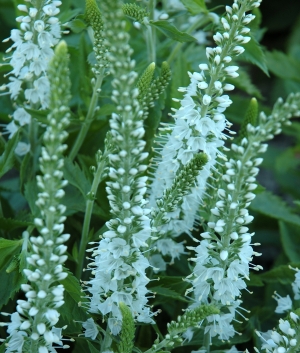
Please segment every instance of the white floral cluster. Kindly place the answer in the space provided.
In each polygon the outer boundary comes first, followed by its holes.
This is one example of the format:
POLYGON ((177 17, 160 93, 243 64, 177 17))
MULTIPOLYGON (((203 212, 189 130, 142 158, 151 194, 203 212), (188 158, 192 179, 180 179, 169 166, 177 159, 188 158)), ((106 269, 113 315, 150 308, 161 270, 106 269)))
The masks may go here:
MULTIPOLYGON (((257 1, 251 0, 244 1, 236 0, 232 7, 226 6, 227 16, 221 19, 222 29, 213 38, 217 45, 215 48, 206 47, 207 64, 199 64, 200 72, 189 73, 191 84, 186 88, 180 88, 179 91, 184 92, 184 97, 180 102, 180 107, 173 116, 175 120, 175 126, 166 128, 172 132, 160 137, 167 142, 159 153, 158 166, 155 173, 151 191, 150 202, 151 207, 155 205, 155 200, 161 197, 164 190, 170 187, 178 170, 188 163, 199 150, 205 152, 209 159, 206 165, 197 178, 197 185, 192 189, 190 194, 185 196, 181 207, 169 215, 171 220, 165 228, 165 232, 171 232, 171 236, 177 236, 184 232, 189 234, 193 227, 195 220, 198 216, 197 212, 205 191, 207 179, 215 165, 218 156, 223 156, 221 151, 228 136, 223 131, 229 129, 231 125, 223 113, 232 102, 224 92, 234 90, 234 85, 225 82, 227 77, 237 77, 238 66, 230 65, 233 57, 242 53, 244 49, 241 45, 250 41, 249 33, 250 29, 244 26, 253 20, 255 16, 251 14, 245 14, 245 12, 259 6, 261 0, 257 1)), ((167 254, 172 256, 174 248, 170 246, 167 254)), ((158 242, 157 247, 159 252, 164 253, 158 242)), ((172 241, 174 247, 176 242, 172 241)))
MULTIPOLYGON (((49 103, 49 81, 47 75, 47 69, 49 62, 53 55, 53 48, 58 42, 61 36, 61 30, 58 18, 56 16, 60 11, 58 7, 63 3, 57 0, 49 1, 44 0, 44 6, 37 1, 32 0, 26 2, 29 4, 21 4, 17 6, 18 10, 25 14, 16 18, 16 20, 20 25, 20 29, 12 29, 11 36, 4 41, 12 40, 15 43, 5 52, 8 53, 12 52, 12 55, 6 58, 13 69, 8 73, 10 82, 0 87, 0 89, 4 90, 8 89, 10 95, 13 100, 22 99, 26 99, 26 105, 30 108, 47 108, 49 103), (24 91, 24 96, 19 95, 24 91)), ((13 119, 5 128, 11 138, 19 128, 29 124, 31 120, 31 117, 22 106, 22 103, 18 103, 18 105, 12 116, 13 119)), ((19 155, 23 155, 27 153, 30 148, 29 144, 20 141, 15 152, 19 155)))
MULTIPOLYGON (((109 37, 111 39, 109 60, 112 66, 110 71, 114 74, 113 84, 112 99, 116 104, 116 113, 111 114, 110 125, 115 147, 115 153, 109 154, 110 166, 108 175, 111 181, 107 182, 107 192, 111 210, 112 219, 106 223, 109 230, 103 233, 103 238, 93 250, 93 261, 89 266, 93 269, 92 273, 94 277, 90 279, 87 289, 92 295, 90 299, 90 311, 107 316, 110 331, 115 335, 121 331, 122 317, 119 307, 121 301, 130 308, 133 316, 137 321, 146 323, 153 322, 150 308, 147 304, 147 285, 149 281, 144 271, 149 267, 149 263, 142 251, 148 246, 147 242, 151 235, 150 220, 148 216, 150 210, 144 207, 147 203, 144 197, 147 189, 147 177, 141 175, 146 171, 147 165, 142 162, 148 157, 148 153, 144 152, 145 142, 143 138, 145 131, 143 125, 143 114, 138 101, 138 90, 136 86, 137 73, 133 71, 134 63, 130 58, 132 51, 128 43, 129 36, 124 30, 125 22, 118 17, 117 25, 112 27, 109 37), (118 32, 113 36, 115 28, 118 32)), ((109 8, 107 14, 120 14, 118 10, 109 8)))
MULTIPOLYGON (((263 343, 261 347, 266 353, 278 353, 293 352, 297 352, 299 348, 299 339, 298 335, 300 331, 299 322, 299 317, 295 312, 290 312, 288 319, 285 320, 281 319, 279 320, 279 324, 277 329, 270 330, 265 333, 260 333, 256 331, 257 334, 261 339, 263 343)), ((254 348, 256 352, 260 351, 256 348, 254 348)))
POLYGON ((51 112, 47 118, 48 125, 43 137, 44 144, 39 161, 42 175, 37 175, 37 184, 40 191, 36 203, 40 210, 40 216, 34 218, 34 223, 39 234, 30 236, 30 248, 26 259, 27 267, 22 271, 28 280, 28 284, 22 284, 21 288, 25 293, 26 300, 17 300, 17 312, 11 315, 11 321, 8 325, 8 330, 9 335, 6 352, 36 352, 41 353, 56 352, 53 346, 53 342, 64 349, 70 347, 63 344, 61 338, 61 329, 55 327, 60 317, 58 310, 64 303, 63 295, 65 286, 56 283, 66 278, 68 274, 63 270, 63 265, 68 256, 66 255, 67 247, 64 243, 69 239, 70 235, 64 233, 64 226, 66 205, 61 204, 61 200, 65 193, 63 189, 67 183, 63 178, 62 168, 64 163, 63 154, 67 147, 63 142, 68 135, 65 129, 69 122, 70 115, 68 106, 69 94, 68 67, 66 43, 60 43, 57 47, 57 52, 49 66, 49 76, 51 88, 50 105, 51 112))
MULTIPOLYGON (((288 294, 286 297, 281 297, 276 291, 273 297, 277 302, 277 306, 274 312, 280 314, 287 312, 289 317, 287 320, 280 319, 279 321, 278 330, 273 329, 266 332, 260 332, 256 331, 257 335, 261 338, 262 344, 261 349, 265 350, 268 353, 284 353, 290 350, 293 351, 297 351, 297 345, 299 347, 299 332, 300 332, 298 311, 294 312, 293 309, 293 304, 292 300, 288 294)), ((300 299, 300 272, 298 268, 289 267, 296 272, 294 282, 292 283, 292 287, 294 294, 294 299, 296 300, 300 299)), ((256 349, 257 353, 259 351, 256 349)))
MULTIPOLYGON (((281 297, 276 291, 273 297, 277 302, 277 306, 275 310, 276 313, 283 313, 288 311, 292 309, 292 300, 288 294, 286 297, 281 297)), ((295 278, 294 282, 292 283, 292 287, 294 294, 294 299, 299 301, 300 297, 300 272, 298 268, 289 267, 293 270, 296 271, 295 278)))
POLYGON ((259 117, 259 123, 257 127, 247 124, 247 136, 243 137, 240 144, 232 144, 232 158, 225 163, 224 170, 220 171, 222 176, 222 180, 217 191, 218 198, 210 210, 206 210, 211 214, 208 224, 204 225, 206 231, 200 234, 203 239, 196 248, 189 248, 195 250, 196 256, 193 260, 196 264, 193 272, 187 280, 194 286, 188 292, 194 291, 194 306, 204 303, 212 303, 217 306, 227 308, 227 313, 209 316, 207 319, 208 323, 205 328, 205 332, 209 333, 211 337, 218 335, 219 339, 227 340, 234 335, 235 331, 231 322, 235 317, 235 312, 243 316, 239 311, 241 302, 235 298, 240 297, 241 290, 246 288, 245 280, 249 275, 249 267, 258 271, 262 266, 251 264, 252 257, 261 255, 253 251, 251 240, 254 233, 249 233, 248 225, 254 218, 248 214, 248 208, 255 195, 253 191, 256 187, 256 176, 259 171, 258 167, 262 161, 262 158, 257 158, 257 154, 266 152, 267 144, 261 143, 272 138, 281 131, 281 125, 291 123, 287 120, 293 116, 300 116, 300 94, 289 96, 285 104, 280 98, 275 105, 271 116, 267 117, 263 112, 259 117))

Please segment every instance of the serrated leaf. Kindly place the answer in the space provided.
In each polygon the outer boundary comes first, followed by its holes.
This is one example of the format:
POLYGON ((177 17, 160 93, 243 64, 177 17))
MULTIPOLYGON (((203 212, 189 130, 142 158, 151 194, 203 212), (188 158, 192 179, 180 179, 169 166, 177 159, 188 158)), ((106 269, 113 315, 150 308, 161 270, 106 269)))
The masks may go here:
POLYGON ((6 305, 9 299, 13 298, 15 294, 19 289, 21 284, 25 282, 24 281, 23 277, 19 271, 14 271, 10 273, 6 273, 6 271, 0 271, 0 284, 1 282, 0 291, 0 308, 4 305, 6 305))
POLYGON ((12 240, 1 238, 0 239, 0 268, 7 267, 10 262, 13 256, 19 252, 23 242, 23 240, 12 240))
POLYGON ((64 178, 68 180, 69 183, 77 188, 82 194, 85 198, 90 189, 91 189, 91 184, 89 180, 86 177, 84 173, 77 164, 72 162, 69 158, 65 158, 64 163, 63 171, 64 175, 64 178))
POLYGON ((183 42, 187 42, 196 41, 196 39, 187 33, 179 31, 175 26, 167 21, 161 20, 157 20, 159 21, 150 21, 150 25, 158 29, 159 30, 168 37, 176 41, 183 42))
POLYGON ((292 213, 288 206, 277 196, 274 195, 269 192, 265 191, 257 195, 256 198, 252 201, 251 208, 252 209, 265 215, 270 217, 300 226, 300 217, 292 213))
POLYGON ((181 1, 186 8, 192 15, 196 15, 202 13, 208 13, 208 11, 204 0, 181 0, 181 1))
POLYGON ((86 311, 80 304, 82 300, 82 296, 84 296, 84 292, 81 292, 81 287, 77 278, 64 268, 64 272, 68 272, 68 276, 64 280, 58 281, 63 285, 65 289, 64 297, 65 303, 61 311, 62 320, 68 324, 67 331, 72 333, 73 336, 75 332, 81 332, 82 328, 80 323, 74 321, 85 322, 89 317, 86 311), (72 318, 72 320, 69 319, 72 318))
POLYGON ((266 52, 266 56, 268 68, 273 74, 283 79, 288 79, 300 82, 300 62, 293 58, 287 55, 282 52, 276 51, 271 52, 266 52))
POLYGON ((64 271, 68 273, 68 275, 65 279, 60 281, 60 282, 64 287, 65 289, 70 295, 77 303, 81 302, 81 297, 83 294, 81 291, 81 287, 79 282, 77 278, 75 276, 65 269, 64 271))
POLYGON ((278 282, 284 285, 289 284, 290 284, 294 281, 295 277, 295 271, 291 270, 288 265, 282 265, 260 275, 259 276, 261 280, 267 283, 278 283, 278 282))
POLYGON ((34 223, 19 220, 15 219, 0 217, 0 229, 6 231, 12 231, 12 230, 24 227, 28 227, 28 226, 33 224, 34 223))
POLYGON ((262 99, 262 97, 261 93, 257 87, 252 83, 250 76, 246 71, 241 68, 239 68, 239 76, 236 78, 230 78, 230 77, 227 79, 228 83, 232 83, 237 88, 242 90, 249 94, 249 95, 262 99))
POLYGON ((269 75, 267 63, 267 62, 265 54, 260 45, 256 40, 256 39, 252 37, 250 41, 247 43, 243 45, 245 49, 245 52, 240 56, 242 57, 249 61, 260 68, 268 77, 269 75))
POLYGON ((286 254, 290 261, 295 262, 300 262, 300 236, 299 238, 300 231, 300 227, 290 224, 280 221, 282 222, 279 222, 280 229, 281 241, 283 248, 286 254))
POLYGON ((4 153, 1 155, 0 160, 0 178, 14 166, 14 152, 18 142, 19 142, 19 131, 14 134, 14 136, 6 143, 4 153))

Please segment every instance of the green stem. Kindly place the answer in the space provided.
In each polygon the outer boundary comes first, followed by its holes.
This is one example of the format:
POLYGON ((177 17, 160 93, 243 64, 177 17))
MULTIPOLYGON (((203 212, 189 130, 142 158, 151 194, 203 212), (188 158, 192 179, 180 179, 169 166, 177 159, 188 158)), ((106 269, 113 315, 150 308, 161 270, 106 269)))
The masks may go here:
POLYGON ((84 220, 78 255, 78 261, 76 271, 76 275, 79 280, 82 273, 84 261, 84 257, 88 241, 89 241, 88 237, 89 233, 90 225, 94 202, 94 196, 96 193, 99 185, 103 178, 103 171, 105 167, 105 160, 103 157, 100 163, 99 161, 97 168, 93 181, 90 192, 90 198, 87 199, 84 220))
POLYGON ((70 153, 69 158, 72 160, 74 160, 83 143, 86 136, 93 121, 96 105, 97 107, 98 99, 98 92, 102 84, 104 76, 104 68, 103 68, 100 73, 97 77, 89 107, 87 115, 75 142, 70 153))
MULTIPOLYGON (((186 31, 186 33, 190 34, 191 33, 198 28, 203 26, 207 24, 210 20, 211 19, 207 16, 205 16, 200 19, 200 21, 193 22, 191 25, 186 31)), ((180 50, 185 43, 182 43, 178 42, 173 49, 170 54, 167 60, 168 64, 172 64, 171 63, 177 55, 180 50)))
POLYGON ((37 150, 40 146, 39 142, 38 141, 38 124, 36 120, 32 118, 30 123, 29 126, 29 140, 32 153, 32 157, 33 165, 31 171, 31 175, 29 179, 34 177, 36 172, 38 168, 38 162, 39 154, 41 154, 37 150))
MULTIPOLYGON (((148 24, 147 27, 146 37, 146 41, 147 45, 149 62, 156 62, 156 29, 148 24)), ((156 5, 156 0, 150 0, 149 3, 148 9, 150 14, 150 20, 154 21, 154 12, 156 5)))
POLYGON ((206 349, 206 353, 209 353, 210 351, 210 344, 211 340, 210 333, 208 330, 208 332, 204 334, 203 341, 203 345, 206 349))
POLYGON ((112 340, 109 333, 109 328, 107 324, 105 335, 104 333, 104 337, 102 341, 100 349, 100 353, 105 352, 103 351, 109 350, 110 346, 111 346, 112 340))

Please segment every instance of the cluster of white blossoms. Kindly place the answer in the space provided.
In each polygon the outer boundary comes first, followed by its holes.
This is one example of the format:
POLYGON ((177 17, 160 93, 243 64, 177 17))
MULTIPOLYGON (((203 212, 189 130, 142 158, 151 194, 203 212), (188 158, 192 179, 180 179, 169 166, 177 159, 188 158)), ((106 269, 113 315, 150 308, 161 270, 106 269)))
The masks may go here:
MULTIPOLYGON (((295 352, 299 352, 299 343, 300 321, 299 316, 295 312, 291 311, 287 319, 280 319, 279 322, 278 328, 271 330, 265 333, 260 333, 256 331, 257 335, 261 338, 262 344, 261 349, 268 353, 276 353, 295 352)), ((256 348, 254 348, 256 352, 260 351, 256 348)))
MULTIPOLYGON (((13 69, 7 75, 10 82, 0 87, 1 90, 8 90, 12 100, 17 101, 17 106, 12 116, 13 119, 5 128, 11 138, 19 128, 28 125, 32 118, 24 108, 25 107, 36 109, 42 108, 43 109, 47 108, 49 103, 49 81, 47 75, 47 70, 49 62, 53 55, 53 48, 58 42, 61 36, 61 30, 58 18, 56 16, 60 11, 58 7, 63 3, 57 0, 52 1, 46 0, 42 2, 33 0, 29 0, 26 5, 22 3, 16 7, 25 15, 16 17, 16 21, 20 24, 20 28, 11 30, 11 36, 4 41, 12 40, 14 43, 5 53, 13 53, 6 58, 13 69)), ((22 155, 26 154, 30 148, 30 144, 23 142, 19 142, 16 151, 17 154, 22 155)))
MULTIPOLYGON (((190 194, 184 197, 181 207, 169 214, 171 221, 164 227, 167 235, 177 236, 184 232, 189 234, 198 216, 198 209, 206 189, 206 181, 214 167, 219 156, 223 156, 221 150, 224 146, 224 141, 228 137, 224 131, 229 129, 231 125, 223 113, 232 102, 225 92, 233 90, 235 86, 225 82, 228 77, 234 78, 238 76, 238 66, 230 65, 233 57, 239 55, 244 51, 243 44, 249 42, 251 38, 248 34, 251 30, 245 26, 256 17, 251 14, 245 14, 245 12, 259 6, 261 1, 248 0, 244 1, 236 0, 232 7, 226 6, 227 16, 221 19, 222 29, 213 37, 217 46, 213 48, 206 48, 207 63, 199 64, 200 72, 189 73, 191 84, 186 88, 180 88, 179 91, 184 92, 184 97, 180 102, 180 108, 175 111, 174 117, 175 123, 172 127, 168 126, 166 130, 171 132, 159 137, 166 142, 159 153, 158 166, 155 173, 150 196, 150 205, 155 206, 155 200, 161 197, 164 190, 170 187, 178 171, 192 159, 198 151, 203 151, 208 157, 208 162, 197 178, 196 186, 191 190, 190 194)), ((169 246, 167 255, 172 255, 178 246, 172 241, 173 246, 169 246)), ((165 253, 158 242, 157 246, 158 252, 165 253)))
POLYGON ((55 327, 60 317, 58 310, 64 303, 63 295, 65 287, 57 282, 66 278, 67 274, 62 267, 67 258, 67 246, 63 244, 69 239, 70 234, 64 234, 64 223, 66 219, 64 215, 66 208, 61 202, 64 192, 63 188, 67 183, 63 178, 63 153, 68 146, 62 143, 68 135, 65 129, 69 123, 70 114, 68 106, 70 85, 68 78, 68 69, 67 48, 65 43, 61 42, 57 47, 54 56, 49 65, 49 79, 51 89, 49 107, 51 111, 47 118, 47 127, 43 137, 43 145, 39 161, 42 175, 37 175, 37 184, 40 191, 37 196, 36 204, 40 210, 39 215, 35 215, 34 222, 38 234, 30 236, 27 231, 25 236, 29 237, 28 252, 26 259, 27 267, 22 271, 28 280, 28 284, 22 284, 21 288, 25 294, 26 300, 17 300, 17 311, 11 315, 11 322, 3 325, 9 325, 7 330, 9 334, 6 352, 28 352, 41 353, 56 352, 53 343, 62 348, 70 347, 63 344, 61 337, 61 329, 55 327))
POLYGON ((206 211, 210 216, 209 221, 203 225, 205 230, 201 235, 204 239, 200 241, 198 246, 189 248, 196 251, 196 257, 192 259, 196 264, 193 272, 186 280, 192 284, 192 288, 186 292, 194 292, 194 303, 191 307, 206 303, 210 303, 224 309, 221 314, 209 316, 205 328, 205 332, 210 334, 210 338, 218 335, 221 340, 227 340, 234 335, 235 331, 232 322, 235 318, 236 312, 242 315, 239 311, 244 309, 240 307, 241 301, 237 299, 241 294, 241 290, 246 288, 245 279, 249 278, 249 268, 259 270, 262 266, 251 264, 253 256, 260 256, 252 248, 251 240, 254 233, 249 233, 248 224, 253 220, 253 216, 249 215, 248 208, 255 195, 253 191, 257 187, 256 178, 259 171, 258 167, 263 159, 256 156, 266 151, 267 145, 262 142, 273 138, 275 134, 280 134, 282 124, 290 124, 289 118, 300 115, 300 94, 289 96, 285 104, 280 98, 275 105, 272 114, 268 118, 263 112, 259 116, 259 122, 257 126, 247 125, 247 132, 239 144, 232 144, 231 151, 231 157, 220 170, 221 179, 218 183, 217 197, 211 202, 207 201, 209 207, 206 211))
POLYGON ((143 138, 145 131, 143 125, 143 113, 138 101, 138 90, 136 86, 137 73, 133 71, 134 63, 131 59, 132 50, 128 44, 129 36, 124 30, 127 23, 122 19, 119 1, 101 3, 107 7, 106 13, 117 18, 109 21, 113 25, 110 30, 106 29, 109 34, 106 39, 110 42, 110 53, 111 71, 114 77, 112 81, 112 99, 116 104, 116 113, 113 113, 109 122, 115 151, 109 155, 109 179, 106 189, 110 206, 112 218, 106 224, 108 231, 104 232, 100 241, 93 249, 93 259, 89 266, 92 270, 93 277, 87 282, 87 291, 91 294, 89 306, 89 310, 94 313, 100 313, 107 318, 108 326, 112 334, 116 335, 120 332, 122 324, 122 315, 118 304, 122 302, 129 307, 135 320, 145 323, 153 322, 150 308, 147 304, 149 292, 146 286, 149 282, 145 272, 150 265, 143 252, 151 235, 150 220, 148 215, 151 211, 144 206, 148 203, 145 199, 147 177, 143 175, 147 168, 143 161, 148 157, 148 153, 144 152, 145 142, 143 138))
MULTIPOLYGON (((299 335, 300 331, 299 309, 295 311, 293 309, 293 304, 292 300, 288 294, 286 297, 281 297, 276 291, 273 297, 277 302, 277 306, 274 312, 280 314, 284 313, 288 313, 286 320, 280 319, 279 324, 277 329, 270 330, 266 332, 260 332, 256 331, 257 335, 261 338, 262 344, 261 349, 266 351, 268 353, 284 353, 289 351, 294 352, 299 351, 300 339, 299 335)), ((294 299, 299 301, 300 297, 300 272, 298 268, 289 267, 296 272, 294 282, 292 283, 292 287, 294 294, 294 299)), ((259 351, 256 349, 257 353, 259 351)))

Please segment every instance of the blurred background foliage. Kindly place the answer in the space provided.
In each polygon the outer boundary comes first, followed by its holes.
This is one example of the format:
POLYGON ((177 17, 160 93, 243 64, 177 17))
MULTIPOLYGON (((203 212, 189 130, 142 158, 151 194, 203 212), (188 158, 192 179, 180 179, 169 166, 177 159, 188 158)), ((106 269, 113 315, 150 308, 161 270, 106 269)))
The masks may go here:
MULTIPOLYGON (((283 296, 291 293, 290 285, 293 280, 293 271, 289 270, 287 264, 300 265, 300 122, 294 120, 292 126, 285 127, 283 133, 272 141, 266 154, 259 177, 260 186, 250 212, 256 217, 249 230, 256 232, 254 241, 262 244, 255 250, 263 254, 254 260, 265 268, 261 274, 253 274, 249 283, 249 289, 253 294, 245 292, 243 297, 244 307, 251 310, 248 321, 236 326, 237 331, 244 333, 233 338, 230 344, 236 344, 239 349, 251 348, 255 342, 254 328, 264 331, 276 325, 280 316, 274 313, 276 303, 271 297, 275 289, 283 296)), ((262 45, 262 50, 250 46, 237 62, 241 67, 240 78, 231 81, 238 88, 230 95, 233 103, 227 112, 227 119, 234 123, 234 131, 238 129, 251 98, 257 97, 260 109, 269 114, 277 97, 286 98, 289 93, 300 91, 300 0, 263 0, 252 27, 254 37, 262 45)), ((100 100, 100 109, 76 160, 76 164, 66 161, 65 174, 69 181, 64 202, 67 206, 69 216, 66 231, 73 235, 69 243, 69 270, 73 272, 76 261, 85 205, 84 196, 91 181, 90 165, 95 164, 94 155, 99 148, 103 149, 104 136, 108 128, 108 118, 113 109, 110 97, 110 77, 104 83, 100 100)), ((70 33, 65 38, 68 44, 71 59, 72 103, 73 120, 70 127, 68 145, 72 145, 86 113, 91 93, 90 80, 92 76, 90 69, 92 46, 87 35, 82 17, 84 6, 84 0, 63 0, 60 17, 62 23, 72 20, 70 33)), ((31 171, 30 156, 13 161, 14 168, 0 179, 0 237, 11 240, 20 238, 21 233, 32 221, 28 204, 33 210, 36 190, 31 171)), ((187 71, 196 71, 200 62, 205 62, 205 46, 213 46, 212 35, 217 27, 208 19, 200 30, 205 30, 205 34, 198 32, 203 42, 184 42, 171 63, 172 79, 164 98, 157 103, 146 122, 149 147, 160 120, 172 122, 168 113, 177 105, 171 98, 182 96, 176 89, 189 83, 187 71)), ((166 322, 176 317, 186 305, 184 294, 186 288, 182 283, 182 278, 190 272, 187 257, 174 263, 162 277, 159 288, 156 281, 151 282, 153 291, 158 292, 152 304, 164 310, 157 318, 158 327, 164 332, 166 322)), ((22 280, 21 274, 16 271, 7 273, 6 269, 12 257, 20 253, 22 243, 12 242, 0 251, 0 309, 3 304, 7 312, 15 312, 14 294, 22 280)), ((85 312, 76 305, 81 296, 78 283, 74 277, 70 276, 65 284, 67 300, 62 313, 63 325, 71 317, 79 321, 85 319, 85 312)), ((91 225, 91 239, 96 239, 103 230, 105 221, 110 219, 104 181, 99 188, 91 225)), ((16 28, 16 0, 0 0, 1 39, 9 37, 11 29, 16 28)), ((129 19, 128 24, 138 72, 142 72, 149 63, 145 54, 145 44, 141 31, 135 28, 129 19)), ((157 66, 167 59, 177 43, 157 31, 157 66)), ((137 345, 143 348, 155 340, 154 330, 147 326, 140 326, 137 332, 137 345)), ((1 96, 0 101, 0 120, 4 125, 10 121, 8 115, 13 112, 13 106, 8 96, 1 96)), ((187 11, 170 9, 170 19, 184 32, 189 16, 187 11)), ((225 5, 232 5, 230 0, 211 0, 206 3, 209 10, 221 15, 225 5)), ((72 352, 89 351, 84 340, 78 338, 72 352)), ((72 336, 80 333, 80 325, 72 323, 67 330, 72 336)), ((8 81, 3 75, 10 69, 4 64, 0 69, 0 85, 8 81)), ((199 332, 189 344, 195 349, 201 345, 201 336, 199 332)), ((8 47, 9 43, 0 43, 0 61, 8 47)), ((157 8, 162 10, 166 4, 172 5, 172 0, 159 2, 157 8)), ((45 117, 43 112, 35 112, 34 117, 42 122, 45 117)), ((4 150, 3 136, 0 140, 0 153, 4 150)), ((0 327, 0 336, 5 337, 5 330, 0 327)), ((175 352, 186 352, 184 348, 178 348, 175 352)), ((182 240, 191 241, 182 235, 182 240)), ((221 343, 215 340, 216 347, 221 343)))

